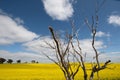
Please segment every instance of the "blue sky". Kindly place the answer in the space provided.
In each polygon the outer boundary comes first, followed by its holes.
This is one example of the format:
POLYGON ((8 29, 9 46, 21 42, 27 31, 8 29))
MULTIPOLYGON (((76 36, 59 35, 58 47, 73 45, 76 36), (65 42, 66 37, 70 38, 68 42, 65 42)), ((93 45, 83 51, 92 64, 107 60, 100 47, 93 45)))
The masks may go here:
MULTIPOLYGON (((15 60, 17 59, 21 59, 24 61, 28 61, 34 59, 35 59, 41 62, 48 62, 47 58, 42 54, 45 53, 50 53, 50 50, 43 48, 39 47, 42 45, 46 46, 44 42, 44 40, 51 42, 50 33, 48 29, 48 26, 52 26, 56 31, 59 31, 64 34, 66 30, 67 31, 69 32, 71 30, 71 26, 70 21, 73 20, 76 28, 80 27, 79 38, 82 44, 81 47, 85 48, 87 49, 83 49, 83 52, 85 52, 89 53, 88 57, 93 55, 91 51, 91 47, 89 47, 90 42, 91 38, 91 34, 89 30, 84 21, 86 17, 90 23, 91 21, 91 17, 95 15, 95 13, 96 1, 99 3, 98 7, 100 7, 98 15, 99 15, 99 26, 97 31, 96 40, 96 46, 98 50, 102 53, 100 58, 103 60, 110 59, 114 62, 120 62, 120 40, 119 36, 120 32, 120 1, 118 0, 105 0, 104 4, 102 5, 103 0, 93 0, 89 1, 89 0, 41 0, 0 0, 0 57, 11 58, 15 60)), ((47 55, 54 56, 50 54, 49 54, 47 55)))

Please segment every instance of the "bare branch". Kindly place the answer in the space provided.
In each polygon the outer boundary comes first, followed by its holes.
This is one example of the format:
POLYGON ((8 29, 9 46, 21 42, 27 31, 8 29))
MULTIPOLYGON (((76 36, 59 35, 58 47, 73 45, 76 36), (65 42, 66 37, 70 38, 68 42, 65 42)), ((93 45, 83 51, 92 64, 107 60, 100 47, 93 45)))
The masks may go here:
POLYGON ((55 42, 56 44, 57 50, 60 57, 61 62, 62 60, 62 56, 60 52, 60 49, 59 44, 54 34, 54 32, 52 28, 53 27, 49 27, 49 29, 55 42))
POLYGON ((48 56, 49 55, 44 54, 48 59, 52 61, 56 64, 59 65, 58 62, 57 62, 53 59, 48 56))
POLYGON ((51 44, 46 41, 44 41, 50 48, 55 49, 55 47, 51 45, 51 44))
POLYGON ((91 32, 92 28, 91 25, 89 23, 87 18, 86 17, 85 22, 90 30, 91 32))

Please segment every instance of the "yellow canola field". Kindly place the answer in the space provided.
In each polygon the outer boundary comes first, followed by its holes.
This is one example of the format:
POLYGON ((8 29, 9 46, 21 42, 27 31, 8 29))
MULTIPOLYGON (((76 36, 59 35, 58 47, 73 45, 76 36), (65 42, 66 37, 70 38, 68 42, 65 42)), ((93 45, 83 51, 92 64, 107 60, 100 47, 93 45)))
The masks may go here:
MULTIPOLYGON (((64 77, 63 73, 61 71, 57 65, 53 64, 0 64, 0 80, 65 80, 64 77)), ((107 69, 103 70, 99 72, 100 78, 100 80, 120 80, 120 64, 118 63, 114 63, 116 64, 110 64, 107 69)), ((80 69, 78 73, 75 78, 75 80, 83 80, 83 73, 81 69, 80 69)), ((89 75, 90 73, 89 67, 90 69, 91 64, 86 64, 87 68, 88 68, 87 72, 88 72, 89 75)), ((97 80, 97 76, 95 73, 95 77, 94 80, 97 80)))

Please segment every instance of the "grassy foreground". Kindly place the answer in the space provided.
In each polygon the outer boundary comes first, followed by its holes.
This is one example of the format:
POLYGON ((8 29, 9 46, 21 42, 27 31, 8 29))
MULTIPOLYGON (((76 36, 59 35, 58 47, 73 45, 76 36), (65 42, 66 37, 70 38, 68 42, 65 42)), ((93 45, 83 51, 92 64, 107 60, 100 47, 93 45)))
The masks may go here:
MULTIPOLYGON (((63 75, 61 71, 58 66, 57 66, 54 64, 0 64, 0 80, 65 80, 63 75)), ((107 69, 104 70, 99 72, 101 80, 120 80, 120 64, 116 63, 118 64, 110 64, 107 69)), ((81 68, 80 70, 77 75, 76 74, 75 80, 83 80, 83 74, 81 68)), ((91 64, 86 64, 86 67, 87 65, 89 69, 90 65, 91 64)), ((95 76, 95 80, 97 79, 96 74, 95 76)), ((90 70, 88 70, 88 73, 90 73, 90 70)))

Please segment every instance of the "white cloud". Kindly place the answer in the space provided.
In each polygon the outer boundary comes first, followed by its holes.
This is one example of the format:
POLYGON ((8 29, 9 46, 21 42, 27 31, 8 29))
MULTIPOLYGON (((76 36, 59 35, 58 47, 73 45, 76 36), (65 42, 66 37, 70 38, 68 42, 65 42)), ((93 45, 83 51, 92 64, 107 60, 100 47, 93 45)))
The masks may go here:
POLYGON ((15 20, 17 24, 24 24, 24 21, 17 17, 18 18, 13 19, 15 20))
MULTIPOLYGON (((44 36, 40 37, 38 40, 34 40, 27 43, 23 44, 24 48, 25 46, 27 50, 33 51, 42 55, 44 55, 40 53, 44 53, 53 58, 55 58, 55 56, 54 52, 55 54, 54 50, 53 50, 50 48, 49 47, 45 42, 46 41, 51 44, 54 45, 53 40, 48 36, 44 36)), ((91 40, 92 39, 84 39, 82 40, 78 40, 80 41, 80 45, 82 49, 83 53, 83 54, 87 53, 87 58, 85 58, 89 61, 92 60, 95 55, 95 53, 94 52, 91 43, 92 45, 91 40)), ((95 41, 95 46, 97 50, 98 50, 106 48, 106 47, 102 41, 95 41)), ((74 40, 73 45, 74 43, 75 49, 78 49, 77 45, 77 41, 74 40)), ((65 45, 63 46, 61 47, 63 47, 67 46, 65 45)), ((60 40, 63 41, 65 40, 60 40)))
MULTIPOLYGON (((41 54, 34 53, 24 52, 20 52, 12 53, 4 50, 0 50, 0 57, 2 57, 6 59, 13 59, 15 63, 17 59, 18 60, 19 59, 23 62, 27 62, 25 61, 30 62, 31 60, 35 60, 41 62, 46 62, 44 63, 49 62, 51 62, 47 57, 41 54)), ((120 62, 120 52, 110 52, 108 53, 104 53, 99 55, 99 60, 102 62, 106 62, 104 61, 111 60, 113 62, 120 62)), ((91 56, 94 56, 90 54, 92 53, 86 55, 86 61, 90 61, 89 62, 93 60, 91 56)), ((54 58, 54 55, 49 56, 53 58, 54 58)))
POLYGON ((20 52, 12 53, 4 50, 0 50, 0 57, 2 57, 6 59, 13 59, 15 63, 17 59, 18 60, 19 59, 23 62, 30 62, 31 60, 35 60, 41 62, 51 62, 43 55, 42 55, 34 53, 24 52, 20 52))
POLYGON ((2 14, 6 15, 6 14, 1 8, 0 10, 0 14, 2 14))
POLYGON ((53 19, 58 20, 66 20, 71 17, 72 17, 74 11, 73 8, 72 3, 70 3, 70 0, 42 0, 43 4, 44 4, 44 8, 47 14, 53 18, 53 19))
POLYGON ((49 45, 46 44, 46 42, 52 44, 53 46, 53 40, 48 36, 45 36, 41 37, 38 39, 28 42, 22 45, 28 50, 33 51, 37 53, 41 53, 39 54, 44 53, 50 54, 48 53, 53 53, 53 49, 52 51, 50 47, 49 49, 49 45))
MULTIPOLYGON (((86 60, 88 61, 92 61, 93 59, 94 56, 95 58, 95 53, 92 47, 92 39, 81 39, 83 40, 79 40, 81 49, 82 49, 82 54, 85 55, 86 53, 86 60)), ((106 48, 106 44, 105 46, 104 43, 101 41, 95 41, 95 46, 98 52, 99 53, 100 53, 102 49, 106 48)), ((78 49, 77 44, 78 46, 77 41, 75 41, 74 44, 76 47, 75 49, 78 49)))
POLYGON ((109 33, 101 32, 103 31, 99 31, 96 33, 96 37, 110 37, 110 34, 109 33))
POLYGON ((103 54, 105 55, 107 59, 109 59, 113 62, 120 62, 120 52, 111 52, 103 54))
MULTIPOLYGON (((0 50, 0 57, 3 57, 8 59, 9 58, 13 59, 15 60, 20 59, 24 62, 25 61, 30 61, 34 59, 40 62, 50 62, 50 61, 44 54, 48 55, 49 56, 54 59, 56 59, 55 56, 54 52, 55 53, 51 48, 48 48, 48 45, 44 42, 46 41, 51 44, 54 45, 53 40, 48 36, 43 36, 39 38, 39 39, 31 41, 28 42, 23 44, 23 45, 28 51, 32 51, 32 53, 26 52, 21 52, 11 53, 7 51, 4 51, 0 50)), ((86 52, 86 61, 90 61, 89 62, 96 60, 92 58, 95 57, 95 54, 91 45, 91 39, 84 39, 82 40, 78 40, 80 41, 80 45, 82 49, 83 53, 83 56, 86 52)), ((119 62, 120 57, 118 56, 120 52, 110 52, 112 53, 108 53, 100 54, 99 57, 100 61, 104 62, 108 60, 109 59, 113 62, 119 62)), ((106 47, 102 41, 95 41, 95 46, 98 51, 98 53, 100 53, 100 49, 102 49, 106 48, 106 47)), ((74 40, 73 45, 74 43, 75 48, 78 49, 77 45, 77 41, 74 40)))
MULTIPOLYGON (((93 51, 92 44, 92 40, 90 39, 82 39, 84 40, 80 40, 81 47, 83 50, 88 52, 89 53, 92 49, 93 51)), ((101 49, 106 47, 102 41, 95 41, 95 45, 96 49, 101 49)))
POLYGON ((120 26, 120 16, 118 15, 111 15, 110 17, 109 15, 108 22, 110 24, 112 24, 116 26, 116 25, 119 26, 120 26))
POLYGON ((0 14, 0 45, 12 44, 18 42, 24 42, 28 41, 33 40, 33 39, 38 37, 38 35, 26 29, 22 24, 24 23, 23 20, 22 20, 19 18, 15 18, 15 20, 10 17, 6 15, 0 14))

